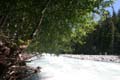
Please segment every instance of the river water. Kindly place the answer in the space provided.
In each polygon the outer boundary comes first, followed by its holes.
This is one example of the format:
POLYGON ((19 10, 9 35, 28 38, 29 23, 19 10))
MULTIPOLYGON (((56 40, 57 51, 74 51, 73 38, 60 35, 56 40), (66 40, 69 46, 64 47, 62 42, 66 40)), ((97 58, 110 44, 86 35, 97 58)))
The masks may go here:
POLYGON ((83 60, 71 58, 68 58, 61 55, 62 56, 56 56, 52 55, 52 56, 48 54, 48 55, 43 56, 39 58, 35 57, 33 57, 34 61, 33 60, 30 64, 29 62, 28 65, 34 67, 40 66, 42 67, 41 72, 35 75, 30 79, 25 79, 28 80, 120 80, 120 63, 116 63, 100 62, 87 60, 83 60))

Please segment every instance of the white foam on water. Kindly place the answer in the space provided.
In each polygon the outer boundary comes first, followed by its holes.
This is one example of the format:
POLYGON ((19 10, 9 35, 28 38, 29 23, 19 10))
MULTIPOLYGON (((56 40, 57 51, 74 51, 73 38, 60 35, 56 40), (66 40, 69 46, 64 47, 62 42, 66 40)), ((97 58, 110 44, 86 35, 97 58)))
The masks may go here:
POLYGON ((39 80, 120 80, 120 65, 119 63, 115 63, 101 62, 85 60, 81 60, 77 59, 68 58, 61 56, 57 57, 59 56, 44 55, 46 56, 41 57, 41 58, 30 63, 27 65, 34 67, 41 66, 42 68, 42 72, 38 74, 40 78, 39 80))

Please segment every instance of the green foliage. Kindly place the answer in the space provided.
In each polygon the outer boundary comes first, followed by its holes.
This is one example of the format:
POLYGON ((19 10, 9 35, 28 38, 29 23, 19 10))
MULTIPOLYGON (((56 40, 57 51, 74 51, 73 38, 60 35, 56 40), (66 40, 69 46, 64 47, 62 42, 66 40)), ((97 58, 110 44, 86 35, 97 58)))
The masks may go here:
POLYGON ((88 34, 85 40, 86 42, 85 44, 81 46, 81 44, 77 43, 79 42, 73 43, 73 44, 75 51, 74 49, 74 53, 78 53, 89 54, 105 54, 116 55, 120 55, 120 45, 119 47, 120 41, 120 21, 119 23, 120 19, 120 9, 117 14, 115 13, 114 15, 110 16, 109 16, 103 21, 104 20, 100 20, 98 25, 96 25, 95 29, 92 33, 88 34), (113 30, 114 28, 114 32, 113 34, 113 30))
POLYGON ((71 39, 72 39, 76 40, 82 44, 84 39, 82 40, 83 37, 94 30, 94 25, 90 25, 95 22, 92 20, 91 13, 95 11, 99 11, 99 8, 109 6, 108 3, 112 1, 96 0, 35 0, 37 1, 31 0, 15 0, 11 1, 5 0, 0 0, 0 32, 4 33, 7 36, 14 40, 15 43, 19 45, 21 44, 21 41, 27 43, 29 43, 29 39, 31 39, 31 34, 33 34, 38 28, 38 31, 35 37, 33 37, 33 40, 30 46, 29 45, 29 50, 34 50, 42 52, 59 52, 63 50, 67 51, 71 51, 70 44, 71 39), (42 18, 41 17, 43 16, 42 24, 39 25, 40 22, 42 18), (73 39, 77 36, 79 37, 77 39, 73 39), (49 1, 49 5, 48 3, 49 1), (46 6, 47 4, 47 8, 46 6), (44 13, 44 17, 43 15, 44 13))

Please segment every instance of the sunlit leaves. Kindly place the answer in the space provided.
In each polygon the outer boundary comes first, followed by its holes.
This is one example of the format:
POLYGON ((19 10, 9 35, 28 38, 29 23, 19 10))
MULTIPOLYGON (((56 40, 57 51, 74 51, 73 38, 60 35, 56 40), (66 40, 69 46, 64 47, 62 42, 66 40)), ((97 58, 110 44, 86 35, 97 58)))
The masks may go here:
MULTIPOLYGON (((94 22, 92 21, 91 12, 95 11, 95 7, 97 11, 101 6, 105 7, 108 6, 109 2, 104 2, 104 0, 51 0, 44 14, 44 16, 40 29, 37 34, 33 40, 33 42, 31 45, 31 49, 33 46, 33 49, 41 51, 41 52, 46 51, 56 52, 65 48, 69 49, 67 48, 71 45, 69 43, 73 37, 74 36, 79 37, 74 39, 80 42, 82 45, 82 43, 84 39, 83 37, 87 36, 87 34, 94 30, 94 22)), ((35 0, 37 1, 31 0, 13 0, 15 1, 0 0, 0 15, 8 15, 9 17, 4 27, 1 28, 3 32, 7 32, 4 34, 9 35, 9 37, 15 40, 15 42, 19 44, 21 42, 18 40, 24 40, 22 41, 27 42, 28 41, 30 36, 32 33, 36 28, 37 27, 42 15, 42 12, 48 1, 49 0, 35 0)))

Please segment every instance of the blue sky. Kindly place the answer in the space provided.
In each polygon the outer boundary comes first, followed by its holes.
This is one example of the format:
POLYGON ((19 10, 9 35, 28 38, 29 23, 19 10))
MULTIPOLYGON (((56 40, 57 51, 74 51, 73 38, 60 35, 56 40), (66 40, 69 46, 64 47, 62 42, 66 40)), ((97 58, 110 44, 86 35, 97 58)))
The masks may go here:
MULTIPOLYGON (((119 12, 118 11, 120 8, 120 0, 115 0, 114 4, 113 4, 115 11, 115 12, 119 12)), ((107 8, 107 10, 109 10, 112 15, 112 9, 111 8, 107 8)))
MULTIPOLYGON (((114 4, 113 2, 113 7, 114 7, 116 14, 120 8, 120 0, 115 0, 114 4)), ((100 20, 100 16, 98 15, 97 14, 94 18, 95 21, 99 21, 100 20)), ((105 9, 108 10, 112 16, 113 11, 112 11, 111 7, 109 7, 105 9)))

